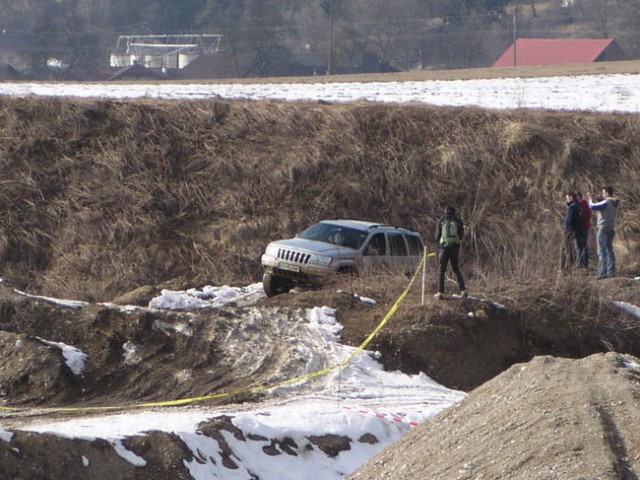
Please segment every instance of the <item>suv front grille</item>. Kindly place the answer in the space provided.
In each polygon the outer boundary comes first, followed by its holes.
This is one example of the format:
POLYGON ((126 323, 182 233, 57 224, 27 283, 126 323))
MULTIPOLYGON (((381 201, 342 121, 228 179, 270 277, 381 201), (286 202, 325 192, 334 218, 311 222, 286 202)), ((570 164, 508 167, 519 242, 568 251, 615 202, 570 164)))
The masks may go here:
POLYGON ((277 258, 291 262, 305 264, 309 263, 311 255, 307 253, 304 253, 292 250, 288 250, 283 248, 279 248, 277 254, 277 258))

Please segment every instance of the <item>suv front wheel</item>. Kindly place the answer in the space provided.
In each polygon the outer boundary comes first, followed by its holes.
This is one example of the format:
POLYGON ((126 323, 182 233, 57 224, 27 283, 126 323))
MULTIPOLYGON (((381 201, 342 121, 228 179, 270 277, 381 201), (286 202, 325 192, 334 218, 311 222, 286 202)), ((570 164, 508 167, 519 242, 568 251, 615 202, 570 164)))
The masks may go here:
POLYGON ((274 276, 266 272, 263 276, 263 288, 266 296, 270 298, 282 293, 288 293, 292 287, 289 282, 274 276))

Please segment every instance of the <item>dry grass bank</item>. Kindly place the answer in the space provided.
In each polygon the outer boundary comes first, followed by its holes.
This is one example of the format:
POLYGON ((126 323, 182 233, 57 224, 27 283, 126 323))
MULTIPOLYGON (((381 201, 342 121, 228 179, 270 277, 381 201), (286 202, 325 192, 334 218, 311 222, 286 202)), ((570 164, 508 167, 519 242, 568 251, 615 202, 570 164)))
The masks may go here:
POLYGON ((39 98, 1 98, 0 103, 0 162, 3 174, 0 195, 0 275, 23 288, 64 297, 106 300, 139 286, 173 281, 172 286, 254 281, 260 278, 259 258, 268 240, 292 234, 317 220, 335 216, 373 219, 417 228, 430 241, 435 219, 445 202, 457 205, 467 225, 468 240, 463 254, 472 289, 497 288, 527 278, 555 278, 563 201, 561 191, 569 186, 598 192, 602 184, 613 184, 622 201, 617 248, 620 266, 625 273, 638 273, 640 213, 637 203, 640 186, 640 117, 632 115, 558 113, 441 108, 418 105, 327 104, 209 100, 194 102, 103 101, 39 98))

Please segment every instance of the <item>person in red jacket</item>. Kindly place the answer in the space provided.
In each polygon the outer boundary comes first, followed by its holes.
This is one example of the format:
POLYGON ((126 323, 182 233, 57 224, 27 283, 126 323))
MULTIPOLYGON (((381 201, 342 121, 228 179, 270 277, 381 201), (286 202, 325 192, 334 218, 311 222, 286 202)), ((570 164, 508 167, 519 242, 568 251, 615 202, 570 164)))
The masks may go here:
POLYGON ((576 237, 576 257, 579 268, 587 268, 589 264, 588 240, 592 218, 592 212, 588 202, 579 190, 576 194, 578 201, 583 211, 583 229, 579 231, 576 237))

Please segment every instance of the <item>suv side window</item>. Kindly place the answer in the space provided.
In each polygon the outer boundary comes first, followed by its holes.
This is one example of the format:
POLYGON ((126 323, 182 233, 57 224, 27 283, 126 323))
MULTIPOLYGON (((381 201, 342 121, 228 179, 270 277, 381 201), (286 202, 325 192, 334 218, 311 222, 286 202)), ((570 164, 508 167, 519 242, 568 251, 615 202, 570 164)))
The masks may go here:
POLYGON ((409 255, 414 256, 421 256, 422 254, 423 246, 418 236, 412 235, 405 235, 409 248, 409 255))
POLYGON ((384 233, 378 233, 373 235, 364 251, 364 255, 386 255, 386 249, 384 233))
POLYGON ((390 249, 390 254, 393 256, 407 256, 407 251, 404 239, 401 234, 389 233, 390 249))

